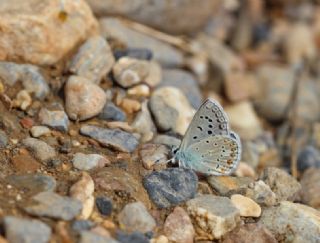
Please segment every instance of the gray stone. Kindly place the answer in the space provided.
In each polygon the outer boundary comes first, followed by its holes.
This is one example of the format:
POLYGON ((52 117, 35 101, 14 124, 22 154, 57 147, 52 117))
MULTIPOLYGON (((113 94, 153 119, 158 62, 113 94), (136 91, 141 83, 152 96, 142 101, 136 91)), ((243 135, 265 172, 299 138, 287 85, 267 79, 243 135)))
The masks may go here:
POLYGON ((276 194, 272 191, 270 187, 261 180, 259 180, 249 185, 249 187, 246 191, 244 195, 252 199, 257 203, 264 206, 272 206, 276 204, 277 202, 276 194))
POLYGON ((240 214, 238 209, 234 206, 229 198, 225 197, 221 197, 210 195, 202 195, 187 201, 187 210, 190 215, 194 218, 200 228, 210 235, 214 239, 219 239, 227 233, 235 228, 240 222, 240 214))
POLYGON ((80 132, 83 135, 88 136, 96 140, 100 143, 105 146, 111 147, 117 150, 124 152, 132 152, 135 150, 139 143, 137 139, 131 133, 125 132, 119 129, 108 129, 90 125, 86 125, 81 127, 80 132))
POLYGON ((278 241, 285 242, 302 242, 318 243, 320 239, 320 215, 319 211, 307 206, 300 204, 286 201, 282 201, 279 206, 276 206, 264 209, 261 217, 259 222, 261 223, 271 231, 277 239, 278 241))
POLYGON ((11 185, 19 189, 24 191, 24 193, 31 194, 36 194, 40 192, 47 191, 54 191, 56 187, 56 180, 52 177, 48 175, 36 173, 36 174, 11 175, 6 178, 6 182, 11 185))
POLYGON ((7 216, 3 219, 6 238, 10 243, 31 243, 35 242, 40 243, 45 243, 49 242, 50 238, 52 232, 50 227, 44 223, 38 220, 26 219, 11 216, 7 216))
POLYGON ((7 146, 8 142, 8 138, 5 132, 1 130, 0 131, 0 148, 3 148, 7 146))
POLYGON ((100 113, 99 118, 104 120, 119 121, 124 121, 127 119, 126 114, 123 110, 116 106, 113 102, 109 101, 107 101, 107 102, 103 108, 102 112, 100 113))
POLYGON ((301 186, 299 182, 293 177, 283 170, 273 167, 267 167, 263 172, 260 177, 260 179, 264 181, 267 185, 269 185, 272 191, 276 194, 277 198, 278 201, 289 200, 294 200, 297 198, 298 194, 301 189, 301 186))
POLYGON ((116 59, 117 60, 125 56, 141 60, 148 60, 148 61, 152 59, 153 55, 152 51, 146 48, 128 48, 123 50, 121 49, 117 49, 114 51, 114 55, 116 59))
POLYGON ((41 73, 39 68, 37 66, 26 64, 19 64, 8 62, 0 62, 0 79, 4 81, 7 85, 13 86, 16 82, 21 81, 24 88, 29 93, 34 93, 35 97, 40 99, 44 99, 48 94, 50 90, 48 85, 45 79, 41 73))
POLYGON ((79 243, 114 243, 119 243, 118 241, 110 237, 103 236, 93 232, 87 231, 82 231, 80 234, 80 238, 79 243))
POLYGON ((198 82, 192 74, 186 71, 179 69, 165 69, 162 73, 162 80, 159 86, 159 87, 170 86, 176 87, 182 91, 189 101, 193 108, 198 109, 202 103, 202 96, 201 91, 200 91, 198 82))
POLYGON ((31 135, 36 138, 37 138, 50 133, 51 132, 49 128, 45 126, 33 126, 30 131, 31 135))
POLYGON ((52 128, 60 131, 67 132, 68 130, 69 124, 69 120, 67 114, 63 111, 51 111, 45 108, 42 108, 39 113, 39 119, 41 124, 44 125, 48 126, 52 128))
POLYGON ((178 49, 171 46, 170 45, 155 38, 132 29, 131 29, 120 20, 119 19, 110 17, 111 18, 102 18, 100 21, 101 31, 104 37, 108 38, 112 38, 117 40, 122 43, 128 48, 146 48, 152 51, 154 55, 154 59, 158 61, 164 66, 172 67, 177 66, 181 66, 183 62, 183 55, 178 49))
POLYGON ((303 174, 300 182, 302 187, 301 194, 302 198, 302 202, 310 206, 319 210, 320 210, 320 168, 311 168, 306 171, 303 174))
POLYGON ((79 49, 76 55, 72 59, 69 69, 71 72, 79 76, 84 77, 93 82, 99 84, 100 82, 107 74, 111 69, 115 61, 110 47, 104 38, 100 36, 95 36, 88 39, 79 49))
POLYGON ((140 232, 126 233, 119 231, 117 233, 117 240, 122 243, 150 243, 150 241, 145 235, 140 232))
POLYGON ((154 219, 149 213, 146 208, 144 204, 140 202, 135 202, 133 203, 127 204, 119 214, 118 217, 119 222, 125 231, 130 232, 134 232, 136 231, 144 233, 151 231, 155 228, 156 224, 155 220, 154 219))
POLYGON ((89 220, 77 220, 73 221, 71 226, 72 230, 76 231, 77 232, 86 231, 84 230, 89 230, 95 226, 95 223, 89 220))
POLYGON ((165 145, 169 147, 179 147, 179 146, 181 142, 181 140, 175 137, 167 135, 161 134, 157 135, 153 140, 153 143, 161 144, 165 145))
POLYGON ((182 203, 195 196, 197 190, 198 182, 198 177, 192 170, 188 170, 183 168, 169 168, 158 172, 156 171, 144 177, 143 184, 147 191, 151 199, 157 207, 162 208, 166 208, 182 203))
POLYGON ((97 167, 104 167, 105 165, 110 163, 110 161, 108 160, 103 156, 99 154, 90 154, 76 153, 73 158, 72 162, 74 167, 80 170, 84 170, 85 171, 90 170, 97 167))
POLYGON ((33 152, 36 158, 43 162, 46 162, 56 157, 56 153, 54 148, 49 145, 45 142, 35 138, 27 138, 22 140, 22 144, 27 147, 27 148, 33 152))
POLYGON ((165 167, 166 163, 168 160, 168 156, 169 152, 167 147, 165 145, 157 144, 145 144, 140 148, 139 152, 141 159, 144 168, 149 169, 149 170, 153 168, 161 165, 165 167))
POLYGON ((30 205, 26 205, 23 207, 26 212, 32 215, 42 217, 48 217, 56 219, 69 220, 74 218, 79 215, 82 209, 82 203, 79 201, 70 197, 62 196, 53 192, 42 192, 32 197, 32 198, 35 203, 30 205))
POLYGON ((308 169, 309 168, 320 168, 320 151, 313 146, 308 145, 300 151, 298 155, 297 166, 300 172, 301 171, 302 172, 308 169))

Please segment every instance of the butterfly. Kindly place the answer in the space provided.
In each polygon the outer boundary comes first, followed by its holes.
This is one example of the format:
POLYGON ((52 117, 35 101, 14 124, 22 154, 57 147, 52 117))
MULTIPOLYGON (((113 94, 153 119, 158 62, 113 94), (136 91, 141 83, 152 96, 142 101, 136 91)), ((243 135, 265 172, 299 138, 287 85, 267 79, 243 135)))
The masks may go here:
POLYGON ((230 130, 227 116, 220 104, 216 101, 208 98, 200 107, 194 116, 191 122, 179 147, 173 150, 172 163, 178 162, 180 167, 188 168, 200 173, 208 175, 229 175, 236 169, 241 157, 241 142, 239 136, 234 132, 230 130))

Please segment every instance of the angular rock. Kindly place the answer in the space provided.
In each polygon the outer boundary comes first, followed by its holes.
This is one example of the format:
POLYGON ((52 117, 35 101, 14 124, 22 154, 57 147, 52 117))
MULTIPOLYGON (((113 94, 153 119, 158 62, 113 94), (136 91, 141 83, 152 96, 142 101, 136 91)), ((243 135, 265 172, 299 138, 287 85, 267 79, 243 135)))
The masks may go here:
POLYGON ((304 172, 300 182, 302 187, 301 193, 302 197, 302 201, 306 204, 314 208, 319 209, 320 209, 320 189, 319 191, 320 185, 320 169, 312 168, 311 168, 304 172))
POLYGON ((80 132, 83 135, 88 136, 96 140, 104 146, 111 147, 117 150, 124 152, 132 152, 135 150, 139 143, 137 139, 130 133, 125 132, 118 129, 108 129, 90 125, 86 125, 81 127, 80 132))
POLYGON ((104 120, 119 121, 125 121, 127 118, 125 112, 114 104, 114 103, 110 101, 106 101, 108 102, 104 105, 103 109, 99 115, 99 118, 104 120))
POLYGON ((36 0, 29 2, 18 0, 13 2, 4 2, 0 7, 1 18, 0 33, 0 59, 21 62, 38 64, 39 65, 50 65, 55 63, 64 56, 81 41, 91 33, 97 31, 97 23, 89 7, 84 0, 75 2, 71 0, 67 0, 63 4, 58 0, 53 1, 49 0, 44 1, 40 0, 36 0), (28 32, 24 31, 28 28, 28 32))
POLYGON ((149 169, 149 170, 158 165, 161 166, 161 164, 165 166, 166 162, 167 162, 168 158, 169 151, 165 145, 157 144, 144 144, 141 148, 139 152, 141 159, 144 168, 149 169))
POLYGON ((68 80, 65 89, 65 105, 66 111, 70 119, 75 120, 85 120, 93 117, 99 114, 102 110, 106 102, 106 95, 104 91, 97 85, 89 81, 88 79, 77 76, 71 76, 68 80))
POLYGON ((116 18, 111 17, 109 18, 103 18, 100 20, 100 24, 102 35, 107 38, 112 38, 118 41, 123 44, 128 48, 145 48, 151 50, 154 55, 154 59, 156 60, 164 66, 180 66, 183 61, 183 56, 181 52, 177 49, 168 44, 148 35, 142 33, 131 28, 124 24, 121 20, 116 18))
POLYGON ((108 164, 110 164, 110 161, 103 156, 99 154, 90 154, 76 153, 73 158, 72 162, 74 167, 80 170, 84 170, 85 171, 93 169, 99 167, 97 168, 101 168, 108 164))
POLYGON ((57 130, 65 132, 69 131, 68 130, 69 125, 69 121, 68 117, 64 111, 51 111, 45 108, 42 108, 39 113, 39 120, 42 125, 45 125, 57 130))
POLYGON ((197 81, 194 76, 190 73, 180 69, 165 69, 163 72, 162 76, 162 80, 159 86, 160 87, 170 86, 175 87, 181 90, 187 98, 189 102, 192 106, 194 109, 198 109, 202 103, 202 95, 200 91, 198 82, 197 81))
POLYGON ((276 194, 270 189, 269 185, 265 184, 266 183, 261 180, 259 180, 249 185, 249 187, 245 192, 243 195, 250 198, 256 202, 257 203, 263 206, 271 206, 276 205, 277 201, 276 194))
POLYGON ((164 233, 170 241, 180 243, 193 243, 194 241, 195 231, 190 218, 186 211, 182 208, 180 207, 176 207, 172 213, 166 218, 164 226, 164 233))
POLYGON ((49 128, 45 126, 33 126, 30 131, 31 135, 35 138, 37 138, 50 133, 51 132, 49 128))
POLYGON ((238 208, 239 212, 240 212, 240 216, 247 217, 259 217, 261 214, 261 207, 251 199, 247 197, 243 196, 239 194, 234 194, 230 198, 235 207, 238 208))
POLYGON ((103 236, 99 234, 93 232, 87 231, 81 231, 80 236, 80 238, 79 243, 93 243, 91 242, 100 243, 119 243, 119 242, 111 237, 103 236))
POLYGON ((153 92, 149 102, 149 107, 151 112, 155 119, 155 122, 159 130, 164 131, 168 131, 170 130, 183 136, 187 129, 194 115, 195 111, 190 105, 187 99, 184 95, 179 89, 172 87, 164 87, 160 88, 153 92))
POLYGON ((320 230, 320 215, 319 211, 307 206, 300 204, 286 201, 282 201, 279 206, 274 207, 266 208, 263 212, 259 222, 271 231, 278 241, 289 242, 319 242, 320 230))
POLYGON ((208 182, 213 189, 219 193, 219 195, 226 196, 227 196, 231 195, 235 193, 239 193, 246 190, 248 188, 249 184, 254 182, 255 181, 251 178, 247 177, 241 177, 221 176, 209 176, 207 179, 208 182))
POLYGON ((304 148, 299 152, 297 162, 297 166, 300 172, 301 171, 302 172, 308 169, 309 168, 320 168, 320 151, 314 147, 309 145, 304 148))
POLYGON ((136 203, 131 203, 127 204, 119 214, 118 217, 119 223, 121 227, 122 228, 127 232, 134 232, 136 231, 144 233, 151 231, 155 228, 156 224, 156 222, 152 216, 149 213, 146 208, 144 204, 140 202, 134 202, 136 203))
POLYGON ((32 198, 35 203, 30 205, 24 205, 24 210, 28 213, 35 216, 42 217, 44 216, 56 219, 69 220, 74 218, 81 212, 82 208, 81 202, 75 199, 69 197, 61 196, 53 192, 42 192, 32 197, 32 198))
POLYGON ((22 144, 25 146, 34 153, 35 157, 42 162, 46 162, 56 157, 56 153, 54 148, 49 145, 45 142, 35 138, 27 138, 22 140, 22 144))
POLYGON ((30 219, 24 219, 12 216, 6 216, 3 220, 5 233, 6 235, 6 239, 10 242, 15 243, 26 242, 30 242, 45 243, 49 242, 52 232, 50 227, 44 223, 38 220, 30 219))
POLYGON ((109 198, 103 197, 97 197, 95 203, 100 213, 105 216, 110 216, 112 212, 113 207, 112 202, 109 198))
POLYGON ((188 213, 194 218, 200 228, 210 235, 214 239, 219 239, 227 233, 235 228, 239 224, 240 220, 240 214, 238 209, 234 206, 229 198, 210 195, 202 195, 188 201, 187 206, 188 213))
POLYGON ((260 179, 264 181, 267 185, 269 185, 271 189, 276 195, 278 201, 289 200, 293 200, 297 198, 298 194, 301 189, 301 186, 299 182, 293 177, 286 172, 280 169, 273 167, 267 167, 263 172, 260 177, 260 179))
POLYGON ((194 197, 196 193, 198 183, 198 179, 196 174, 191 170, 180 168, 170 168, 157 172, 153 172, 145 177, 143 180, 143 184, 147 191, 151 200, 155 203, 157 207, 162 208, 167 208, 184 202, 194 197))
POLYGON ((102 79, 108 74, 112 67, 115 61, 110 47, 107 42, 103 37, 99 36, 95 36, 86 40, 86 41, 79 49, 76 55, 72 58, 71 63, 69 69, 73 74, 83 77, 95 83, 99 84, 102 79))
POLYGON ((231 243, 235 242, 250 243, 254 242, 257 243, 276 243, 278 242, 272 234, 267 228, 260 224, 256 224, 250 223, 251 224, 246 224, 237 228, 229 233, 223 238, 222 243, 231 243))

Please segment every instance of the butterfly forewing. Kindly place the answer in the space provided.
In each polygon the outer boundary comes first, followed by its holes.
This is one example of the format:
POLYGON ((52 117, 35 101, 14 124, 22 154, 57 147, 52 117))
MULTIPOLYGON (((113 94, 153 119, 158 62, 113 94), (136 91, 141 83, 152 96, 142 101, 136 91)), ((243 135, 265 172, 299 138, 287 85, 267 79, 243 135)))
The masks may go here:
POLYGON ((229 135, 229 130, 228 119, 220 104, 211 99, 207 99, 201 106, 196 113, 193 118, 186 132, 181 144, 180 149, 182 151, 186 149, 191 145, 200 141, 205 138, 210 137, 214 135, 229 135))

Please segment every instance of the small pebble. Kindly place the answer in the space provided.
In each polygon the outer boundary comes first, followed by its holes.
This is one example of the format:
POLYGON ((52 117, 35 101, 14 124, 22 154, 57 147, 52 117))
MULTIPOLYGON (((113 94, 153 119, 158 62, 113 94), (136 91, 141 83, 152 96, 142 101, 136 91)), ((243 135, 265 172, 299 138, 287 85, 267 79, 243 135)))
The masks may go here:
POLYGON ((67 114, 63 111, 51 111, 45 108, 42 108, 39 113, 39 120, 42 125, 45 125, 57 130, 65 132, 69 131, 68 130, 69 124, 69 120, 67 114))
POLYGON ((148 86, 144 84, 140 84, 142 85, 138 85, 131 88, 127 90, 128 95, 140 97, 149 97, 150 95, 150 90, 149 86, 148 86))
POLYGON ((88 231, 82 231, 80 234, 80 238, 79 243, 94 243, 120 243, 109 236, 104 236, 100 234, 88 231))
POLYGON ((153 168, 154 167, 161 166, 165 167, 167 161, 169 152, 166 146, 165 145, 157 144, 144 144, 139 151, 142 163, 144 167, 145 168, 149 170, 153 168))
POLYGON ((25 111, 32 103, 32 99, 29 93, 25 90, 20 90, 22 91, 19 91, 16 97, 13 101, 12 103, 13 107, 17 107, 25 111))
POLYGON ((112 208, 113 208, 112 202, 109 198, 103 197, 97 197, 95 202, 98 209, 101 214, 105 216, 110 216, 112 212, 112 208))
POLYGON ((80 170, 84 170, 85 171, 90 170, 96 168, 101 168, 111 163, 110 162, 110 161, 103 156, 99 154, 90 154, 76 153, 73 158, 72 162, 74 167, 80 170))
POLYGON ((77 232, 86 231, 84 230, 89 230, 94 227, 95 223, 89 220, 74 220, 76 221, 72 222, 71 226, 72 230, 76 231, 77 232))
POLYGON ((27 138, 22 140, 22 144, 32 151, 37 159, 38 159, 42 162, 46 162, 56 157, 56 153, 53 147, 52 147, 45 142, 35 138, 27 138))
POLYGON ((303 172, 309 168, 320 168, 320 151, 314 147, 312 146, 307 146, 301 150, 298 155, 297 164, 299 171, 303 172))
POLYGON ((131 114, 136 112, 140 110, 141 109, 141 105, 140 102, 137 101, 133 99, 125 98, 124 98, 121 103, 121 107, 128 113, 131 114))
POLYGON ((99 118, 104 120, 119 121, 125 121, 127 118, 125 112, 120 108, 110 101, 108 101, 105 105, 102 111, 99 115, 99 118))
POLYGON ((30 131, 31 135, 35 138, 36 138, 46 135, 51 133, 49 132, 51 132, 49 128, 45 126, 33 126, 30 131))
POLYGON ((239 194, 235 194, 231 196, 231 200, 235 207, 239 209, 240 213, 240 216, 247 217, 260 217, 261 213, 261 207, 251 199, 247 197, 243 196, 239 194))
POLYGON ((143 234, 139 232, 127 233, 123 233, 125 232, 118 231, 116 235, 117 240, 122 243, 148 243, 150 242, 148 238, 143 234))
POLYGON ((7 146, 8 142, 8 138, 5 132, 1 130, 0 131, 0 148, 3 148, 7 146))

